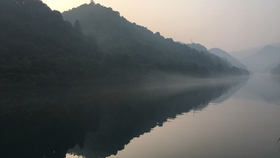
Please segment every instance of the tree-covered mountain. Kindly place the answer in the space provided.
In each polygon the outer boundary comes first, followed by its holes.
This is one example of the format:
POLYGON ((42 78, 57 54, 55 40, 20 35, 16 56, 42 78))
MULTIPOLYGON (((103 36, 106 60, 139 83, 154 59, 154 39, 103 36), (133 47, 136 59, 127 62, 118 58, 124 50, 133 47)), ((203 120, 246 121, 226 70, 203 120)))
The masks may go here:
POLYGON ((115 54, 117 53, 129 55, 131 60, 135 63, 143 65, 154 65, 154 63, 159 63, 158 66, 167 62, 172 63, 179 63, 182 65, 187 64, 187 65, 191 64, 205 67, 209 73, 221 73, 220 70, 225 71, 230 71, 228 64, 215 55, 199 52, 187 46, 174 41, 170 38, 165 38, 158 33, 154 33, 146 28, 127 21, 125 18, 120 16, 119 12, 113 11, 112 8, 107 8, 98 4, 93 3, 89 4, 85 4, 73 9, 62 13, 64 19, 69 21, 73 24, 78 20, 82 29, 85 34, 94 36, 101 50, 106 54, 115 54))
POLYGON ((209 50, 209 52, 218 56, 222 58, 224 58, 232 64, 232 66, 234 66, 238 68, 247 69, 247 67, 239 61, 233 57, 228 53, 223 50, 222 50, 218 48, 213 48, 209 50))
MULTIPOLYGON (((196 51, 205 53, 205 54, 209 53, 207 54, 213 55, 213 54, 221 58, 225 64, 227 64, 228 67, 232 67, 232 65, 227 59, 222 56, 216 55, 218 54, 211 53, 208 51, 206 47, 198 43, 194 43, 188 44, 182 42, 178 42, 184 45, 186 45, 190 47, 191 49, 195 49, 196 51)), ((240 68, 243 69, 245 68, 240 68)))
POLYGON ((60 13, 52 10, 39 0, 1 0, 0 3, 0 81, 0 87, 9 87, 14 86, 18 87, 43 86, 51 85, 56 86, 67 86, 77 84, 91 74, 95 74, 95 62, 101 57, 92 38, 84 36, 81 32, 72 26, 71 23, 64 21, 60 13))
POLYGON ((187 45, 191 48, 197 50, 199 52, 208 52, 207 48, 204 46, 198 43, 193 43, 189 44, 185 44, 187 45))
POLYGON ((153 33, 146 28, 129 22, 118 13, 109 8, 104 7, 98 4, 85 4, 80 7, 64 13, 64 18, 71 21, 73 25, 69 22, 63 20, 62 16, 58 11, 53 11, 45 4, 40 0, 0 0, 0 88, 15 87, 28 88, 26 87, 49 86, 78 86, 137 82, 152 72, 175 73, 192 76, 201 77, 207 77, 217 75, 234 74, 239 75, 247 72, 242 70, 229 68, 226 63, 216 56, 198 52, 180 44, 175 42, 171 39, 166 39, 158 33, 153 33))
POLYGON ((224 62, 228 64, 229 68, 230 67, 234 66, 238 68, 247 70, 247 67, 236 59, 226 52, 218 48, 213 48, 209 50, 204 46, 198 43, 193 43, 189 44, 185 44, 187 45, 191 48, 196 50, 200 52, 209 53, 213 54, 221 58, 224 62))
POLYGON ((195 63, 202 66, 206 66, 212 68, 219 64, 226 67, 225 63, 215 56, 207 56, 178 43, 169 38, 166 39, 157 32, 155 34, 146 28, 127 21, 125 18, 120 16, 119 12, 114 11, 110 8, 107 8, 98 4, 90 3, 92 4, 84 4, 71 10, 62 13, 64 19, 70 21, 73 25, 77 19, 79 21, 83 32, 87 35, 91 35, 95 37, 98 44, 103 52, 107 54, 118 53, 124 54, 129 54, 135 62, 143 64, 158 62, 166 62, 169 60, 176 62, 188 62, 195 63))

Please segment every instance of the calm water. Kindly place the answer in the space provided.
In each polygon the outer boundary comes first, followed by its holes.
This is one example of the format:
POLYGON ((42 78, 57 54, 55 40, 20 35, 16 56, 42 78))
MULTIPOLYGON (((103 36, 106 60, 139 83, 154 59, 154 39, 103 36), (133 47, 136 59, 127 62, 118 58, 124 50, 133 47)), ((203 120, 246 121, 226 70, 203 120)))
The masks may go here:
POLYGON ((211 81, 196 81, 197 86, 191 86, 190 82, 186 84, 179 82, 170 85, 162 84, 145 86, 125 87, 103 87, 97 90, 78 88, 80 89, 60 89, 4 92, 1 96, 1 105, 0 136, 0 157, 46 157, 60 158, 64 157, 71 158, 83 157, 90 158, 106 157, 113 158, 196 158, 240 158, 275 158, 279 157, 278 152, 280 145, 276 143, 280 136, 280 85, 278 80, 272 79, 270 75, 256 75, 248 79, 244 79, 237 82, 225 82, 225 80, 211 81))
POLYGON ((280 105, 275 104, 280 101, 280 88, 278 84, 272 80, 270 76, 258 75, 250 79, 249 82, 238 91, 227 99, 220 102, 211 103, 205 108, 200 111, 191 111, 168 121, 161 127, 154 128, 151 132, 134 139, 128 144, 124 150, 119 152, 116 156, 112 156, 109 158, 141 158, 145 157, 158 158, 181 158, 185 157, 194 158, 246 158, 267 158, 280 157, 278 154, 279 146, 275 145, 280 135, 280 105))

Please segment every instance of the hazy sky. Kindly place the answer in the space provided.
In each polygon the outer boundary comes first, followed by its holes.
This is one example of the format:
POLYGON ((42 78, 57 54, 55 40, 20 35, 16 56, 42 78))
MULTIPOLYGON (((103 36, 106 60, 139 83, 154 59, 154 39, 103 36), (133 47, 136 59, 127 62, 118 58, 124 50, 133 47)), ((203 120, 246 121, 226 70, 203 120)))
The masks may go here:
MULTIPOLYGON (((208 48, 218 47, 230 52, 230 51, 241 50, 252 47, 265 45, 271 43, 280 42, 280 0, 95 0, 95 2, 105 6, 110 7, 117 11, 128 20, 130 21, 146 27, 154 32, 160 32, 165 38, 173 38, 174 41, 181 41, 186 43, 190 43, 191 39, 196 43, 200 43, 208 48)), ((64 11, 80 5, 84 3, 89 3, 91 0, 43 0, 49 7, 55 10, 64 11)))

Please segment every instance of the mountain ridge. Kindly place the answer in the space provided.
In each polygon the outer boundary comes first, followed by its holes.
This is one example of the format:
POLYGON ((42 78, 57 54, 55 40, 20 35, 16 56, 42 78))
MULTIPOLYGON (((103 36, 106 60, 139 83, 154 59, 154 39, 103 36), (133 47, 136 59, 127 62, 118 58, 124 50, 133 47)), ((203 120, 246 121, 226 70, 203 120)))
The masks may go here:
POLYGON ((244 64, 248 67, 248 69, 258 73, 266 72, 270 72, 273 67, 273 65, 278 65, 280 62, 280 49, 270 45, 267 45, 265 46, 255 53, 243 60, 244 64))
POLYGON ((213 48, 208 50, 209 52, 214 54, 220 57, 225 58, 234 66, 240 68, 247 69, 247 67, 235 58, 225 51, 219 48, 213 48))
MULTIPOLYGON (((121 49, 125 48, 127 50, 125 51, 136 52, 130 48, 124 43, 138 47, 138 51, 147 52, 143 47, 148 47, 153 50, 149 54, 153 59, 157 61, 164 60, 166 61, 170 59, 177 62, 190 62, 198 64, 203 66, 207 66, 211 67, 211 63, 214 59, 218 63, 225 67, 227 66, 223 61, 215 56, 211 55, 207 57, 199 52, 191 51, 189 47, 185 46, 173 41, 171 38, 165 38, 161 36, 159 32, 154 33, 146 28, 142 26, 137 25, 128 21, 124 18, 119 16, 119 13, 114 11, 110 8, 103 7, 99 4, 88 4, 90 5, 84 4, 79 7, 73 9, 62 13, 65 20, 72 22, 78 19, 80 21, 82 29, 84 33, 96 37, 99 44, 102 48, 105 45, 118 45, 121 47, 116 47, 111 49, 107 47, 101 49, 106 53, 112 53, 117 49, 121 49), (153 51, 161 52, 162 55, 156 57, 153 53, 153 51), (198 58, 202 59, 206 57, 206 58, 211 58, 203 61, 198 60, 198 58), (82 13, 84 9, 89 15, 82 13), (102 27, 98 26, 99 23, 102 23, 102 27), (108 23, 106 26, 106 21, 108 23), (107 28, 106 30, 103 28, 107 28)), ((139 58, 143 58, 140 54, 139 58)))
POLYGON ((259 51, 264 47, 268 45, 270 45, 280 49, 280 42, 276 42, 274 43, 266 44, 265 46, 265 44, 261 46, 257 46, 255 47, 242 50, 234 51, 229 52, 230 56, 231 55, 240 61, 243 62, 243 60, 247 58, 255 53, 259 51))

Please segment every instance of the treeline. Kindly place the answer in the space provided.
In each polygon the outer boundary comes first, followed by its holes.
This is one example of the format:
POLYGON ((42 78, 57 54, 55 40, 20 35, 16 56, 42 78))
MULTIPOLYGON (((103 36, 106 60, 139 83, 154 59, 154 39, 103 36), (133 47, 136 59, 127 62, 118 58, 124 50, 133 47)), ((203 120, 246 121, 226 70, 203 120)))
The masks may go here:
POLYGON ((194 50, 175 42, 171 39, 166 39, 158 33, 154 34, 146 28, 131 23, 126 20, 117 13, 108 8, 93 3, 81 6, 80 10, 86 11, 91 10, 92 14, 88 15, 84 11, 81 15, 86 16, 94 20, 77 20, 76 16, 72 26, 71 22, 64 21, 60 13, 52 10, 40 0, 1 0, 0 5, 0 88, 4 88, 19 87, 23 88, 49 86, 84 86, 106 84, 113 84, 139 82, 145 75, 153 72, 162 71, 165 73, 175 73, 201 77, 208 77, 217 75, 232 74, 236 75, 246 74, 246 71, 231 67, 216 56, 194 50))

